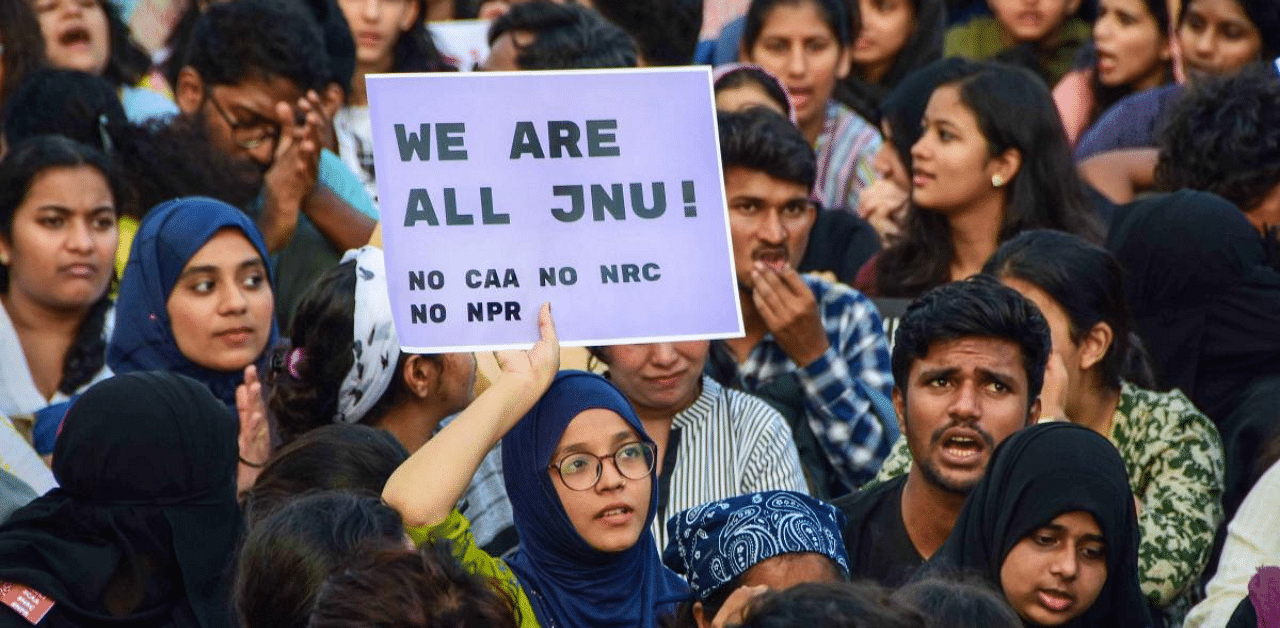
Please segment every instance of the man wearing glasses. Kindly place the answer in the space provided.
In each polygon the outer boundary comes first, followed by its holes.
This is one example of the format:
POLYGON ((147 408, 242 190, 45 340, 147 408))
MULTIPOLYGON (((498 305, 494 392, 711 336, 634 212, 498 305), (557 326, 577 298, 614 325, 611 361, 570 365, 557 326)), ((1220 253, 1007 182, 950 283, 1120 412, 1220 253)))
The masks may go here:
POLYGON ((867 297, 847 286, 800 274, 795 270, 804 254, 817 212, 810 196, 816 172, 815 153, 796 128, 776 112, 755 108, 743 112, 719 114, 720 149, 745 337, 714 343, 706 371, 723 385, 759 395, 775 403, 792 424, 802 461, 816 496, 836 497, 872 478, 893 442, 876 410, 878 399, 888 400, 892 383, 887 345, 878 311, 867 297))
POLYGON ((322 158, 321 137, 326 123, 319 94, 330 80, 329 61, 319 29, 310 15, 290 3, 267 0, 243 0, 212 6, 198 21, 192 36, 187 63, 179 75, 174 93, 180 110, 206 132, 211 148, 253 163, 261 174, 261 193, 257 205, 245 210, 254 216, 270 250, 276 254, 276 299, 278 320, 287 323, 295 303, 320 273, 337 262, 342 251, 366 244, 376 221, 338 194, 326 176, 330 159, 337 168, 345 168, 332 153, 322 158))

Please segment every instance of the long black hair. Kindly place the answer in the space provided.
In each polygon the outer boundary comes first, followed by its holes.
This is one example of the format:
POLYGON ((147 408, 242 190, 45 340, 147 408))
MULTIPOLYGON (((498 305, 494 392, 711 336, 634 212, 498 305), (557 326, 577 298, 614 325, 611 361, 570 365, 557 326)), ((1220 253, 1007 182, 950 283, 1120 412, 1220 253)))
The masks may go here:
MULTIPOLYGON (((1091 241, 1101 241, 1101 227, 1090 211, 1063 127, 1048 89, 1031 71, 997 62, 975 63, 976 72, 949 84, 958 87, 961 103, 974 114, 992 158, 1014 148, 1023 157, 1019 170, 1007 184, 1007 202, 997 239, 1000 243, 1027 229, 1050 228, 1080 235, 1091 241)), ((954 249, 947 217, 915 205, 908 213, 901 241, 883 252, 878 264, 877 290, 881 296, 912 297, 948 280, 954 249)))
POLYGON ((1096 324, 1105 323, 1111 328, 1113 339, 1099 365, 1102 385, 1116 391, 1124 379, 1144 388, 1155 388, 1154 376, 1136 333, 1125 296, 1123 269, 1110 251, 1070 234, 1049 230, 1031 230, 1020 234, 1001 245, 982 270, 1000 279, 1013 278, 1027 282, 1042 290, 1062 308, 1069 320, 1068 338, 1077 345, 1096 324))
POLYGON ((103 72, 103 77, 117 85, 133 86, 139 83, 151 69, 151 57, 133 38, 130 30, 121 17, 118 8, 108 0, 99 0, 107 19, 110 42, 109 55, 107 65, 103 72))
MULTIPOLYGON (((848 77, 838 82, 833 96, 852 108, 869 121, 880 117, 880 103, 906 76, 919 69, 942 58, 943 44, 947 21, 946 9, 944 0, 903 0, 910 4, 914 22, 912 30, 902 48, 895 56, 884 76, 877 82, 873 83, 860 77, 856 61, 848 77)), ((855 41, 860 30, 860 14, 858 0, 849 0, 851 18, 855 22, 852 35, 855 41)))
MULTIPOLYGON (((52 168, 87 166, 99 171, 106 181, 114 199, 123 198, 121 180, 109 159, 96 150, 60 136, 46 135, 32 138, 13 146, 0 163, 0 236, 11 243, 15 212, 27 195, 38 175, 52 168)), ((102 368, 105 362, 106 341, 103 332, 106 317, 111 305, 108 288, 97 300, 92 303, 78 325, 72 342, 63 358, 62 376, 57 389, 64 394, 72 394, 93 378, 102 368)), ((10 287, 7 266, 0 265, 0 292, 7 293, 10 287)), ((118 218, 120 209, 117 201, 116 212, 118 218)))

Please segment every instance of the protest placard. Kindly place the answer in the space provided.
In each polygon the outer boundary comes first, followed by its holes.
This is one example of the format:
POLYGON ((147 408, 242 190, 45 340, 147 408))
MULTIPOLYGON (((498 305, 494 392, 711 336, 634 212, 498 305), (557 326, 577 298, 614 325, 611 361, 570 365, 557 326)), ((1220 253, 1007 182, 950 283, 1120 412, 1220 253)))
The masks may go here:
POLYGON ((403 348, 415 352, 462 351, 529 345, 535 338, 538 305, 551 302, 562 344, 573 346, 741 336, 742 328, 725 205, 709 69, 703 68, 668 69, 369 76, 368 89, 391 306, 403 348))
POLYGON ((488 34, 490 22, 486 20, 451 20, 428 23, 428 29, 444 60, 463 72, 471 71, 481 65, 489 55, 488 34))

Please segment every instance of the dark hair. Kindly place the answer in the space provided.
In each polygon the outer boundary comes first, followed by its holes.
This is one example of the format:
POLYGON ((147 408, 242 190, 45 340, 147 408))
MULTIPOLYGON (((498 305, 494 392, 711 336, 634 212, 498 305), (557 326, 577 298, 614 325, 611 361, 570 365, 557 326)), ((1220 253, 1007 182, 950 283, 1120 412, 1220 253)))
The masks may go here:
POLYGON ((1098 366, 1102 385, 1117 390, 1123 378, 1143 388, 1155 387, 1154 377, 1136 335, 1124 291, 1124 275, 1119 263, 1109 251, 1066 233, 1048 230, 1032 230, 1018 235, 1001 245, 984 267, 983 272, 1000 279, 1013 278, 1028 282, 1043 291, 1059 305, 1067 315, 1070 326, 1068 334, 1072 342, 1078 344, 1097 323, 1105 323, 1112 329, 1113 341, 1098 366))
POLYGON ((763 172, 772 177, 812 188, 816 175, 816 158, 813 150, 795 125, 775 112, 761 107, 754 107, 740 112, 718 112, 717 116, 722 167, 726 169, 736 166, 763 172))
POLYGON ((98 0, 106 15, 110 40, 110 47, 108 60, 102 76, 116 85, 132 86, 139 83, 150 70, 152 63, 150 55, 132 38, 132 33, 119 14, 118 8, 109 0, 98 0))
POLYGON ((12 92, 24 79, 30 73, 46 65, 45 45, 38 20, 28 0, 0 2, 0 46, 3 46, 3 54, 0 54, 0 105, 4 104, 12 92))
MULTIPOLYGON (((13 222, 16 211, 26 197, 36 177, 50 168, 89 166, 102 173, 115 200, 124 197, 119 176, 110 161, 98 151, 61 136, 44 135, 31 138, 12 146, 0 164, 0 236, 11 243, 13 222)), ((63 359, 62 374, 57 390, 69 396, 91 380, 102 368, 105 362, 106 340, 103 335, 106 316, 111 306, 109 287, 88 309, 76 329, 75 336, 63 359)), ((9 289, 8 267, 0 264, 0 292, 7 293, 9 289)), ((120 209, 117 203, 116 212, 118 217, 120 209)))
POLYGON ((1156 170, 1157 184, 1170 190, 1186 188, 1216 193, 1246 212, 1256 208, 1280 181, 1280 95, 1280 80, 1268 66, 1256 65, 1232 76, 1212 79, 1192 88, 1177 101, 1159 140, 1159 158, 1156 170))
POLYGON ((984 578, 973 576, 944 577, 935 575, 924 579, 908 583, 891 594, 890 598, 916 610, 927 619, 927 625, 931 628, 1023 628, 1022 621, 1006 600, 1002 592, 997 590, 984 578))
MULTIPOLYGON (((1280 5, 1273 0, 1234 0, 1241 8, 1260 34, 1262 44, 1261 61, 1268 62, 1280 54, 1280 5)), ((1186 22, 1189 6, 1197 0, 1186 0, 1179 15, 1179 26, 1186 22)))
POLYGON ((917 612, 888 598, 884 589, 872 583, 802 583, 784 590, 765 594, 751 605, 739 628, 792 628, 810 626, 822 626, 828 628, 922 628, 926 626, 925 619, 917 612))
POLYGON ((839 47, 844 48, 849 46, 853 40, 847 6, 844 0, 752 0, 747 10, 741 42, 744 49, 750 50, 758 38, 769 16, 776 7, 784 5, 793 6, 812 4, 833 34, 839 47))
POLYGON ((326 54, 328 58, 330 74, 327 78, 327 83, 334 83, 341 87, 346 95, 351 92, 351 82, 354 75, 356 63, 356 45, 348 23, 336 0, 302 0, 303 4, 313 17, 321 32, 326 54))
POLYGON ((892 144, 907 171, 911 172, 913 165, 912 148, 922 135, 923 131, 921 123, 929 98, 936 87, 977 73, 981 67, 975 62, 957 57, 948 57, 934 62, 907 75, 898 84, 881 102, 880 111, 883 120, 889 124, 892 134, 892 144))
MULTIPOLYGON (((273 387, 267 403, 276 420, 283 440, 288 442, 309 431, 331 423, 337 411, 339 389, 354 362, 355 259, 330 268, 303 294, 294 313, 290 328, 290 343, 276 350, 273 387), (304 357, 294 365, 297 378, 284 367, 293 349, 301 349, 304 357)), ((360 421, 367 424, 375 422, 410 395, 402 374, 408 354, 400 353, 395 372, 387 389, 360 421)), ((425 355, 430 359, 439 360, 437 355, 425 355)))
POLYGON ((273 0, 237 0, 233 2, 215 4, 200 16, 193 27, 186 64, 198 72, 205 83, 211 85, 234 85, 246 80, 280 77, 293 83, 300 89, 322 91, 332 76, 321 30, 309 13, 296 3, 273 0))
MULTIPOLYGON (((976 63, 976 73, 955 82, 962 104, 972 112, 993 158, 1011 149, 1019 151, 1022 165, 1007 185, 1007 204, 996 241, 1002 242, 1024 230, 1039 228, 1059 229, 1096 241, 1101 240, 1101 227, 1091 213, 1057 109, 1047 88, 1030 70, 998 63, 976 63)), ((914 205, 908 213, 901 240, 883 252, 878 263, 877 291, 883 296, 912 296, 948 280, 954 250, 947 217, 914 205)))
POLYGON ((426 25, 427 0, 412 0, 418 4, 418 18, 412 28, 399 36, 393 48, 392 72, 424 72, 451 71, 456 69, 445 60, 426 25))
POLYGON ((488 35, 490 46, 505 33, 517 31, 528 31, 534 34, 534 39, 526 45, 518 47, 516 62, 522 70, 551 70, 636 67, 637 53, 634 42, 627 33, 592 10, 576 4, 558 4, 543 0, 535 0, 514 5, 510 11, 492 22, 488 35))
POLYGON ((1027 399, 1029 405, 1039 396, 1043 381, 1044 371, 1051 348, 1051 335, 1046 320, 1035 305, 1012 289, 1001 284, 991 276, 977 275, 964 280, 943 284, 923 294, 908 306, 896 331, 891 359, 891 368, 896 387, 905 391, 912 363, 925 357, 936 343, 968 337, 983 337, 1010 341, 1019 347, 1028 384, 1027 399))
POLYGON ((452 555, 447 540, 412 551, 390 543, 370 543, 360 551, 361 558, 329 579, 320 590, 308 625, 312 628, 364 628, 370 626, 413 626, 417 628, 516 628, 518 612, 512 595, 495 580, 476 575, 463 568, 452 555))
POLYGON ((252 524, 301 494, 315 490, 343 490, 379 496, 388 478, 409 456, 409 452, 391 433, 362 425, 332 424, 309 432, 278 450, 271 458, 247 495, 244 508, 246 521, 252 524))
POLYGON ((359 546, 368 539, 384 539, 391 542, 400 542, 404 534, 400 516, 376 497, 337 491, 326 491, 303 496, 281 507, 249 529, 239 553, 234 595, 234 605, 244 627, 305 628, 321 587, 330 576, 357 555, 359 546))
POLYGON ((61 69, 45 69, 30 74, 11 95, 4 108, 4 133, 8 141, 16 143, 38 135, 61 135, 108 154, 114 149, 114 138, 123 135, 123 130, 129 123, 114 86, 105 79, 81 71, 61 69))
MULTIPOLYGON (((894 56, 888 68, 878 82, 872 82, 863 76, 860 66, 854 61, 849 75, 837 82, 834 97, 848 105, 865 118, 875 120, 881 117, 880 105, 885 97, 911 73, 942 58, 944 37, 947 21, 946 0, 909 0, 913 17, 912 30, 901 48, 894 56)), ((852 36, 856 42, 861 26, 861 13, 858 0, 850 0, 848 4, 853 31, 852 36)), ((912 122, 918 127, 918 119, 912 122)))
POLYGON ((652 67, 686 65, 692 63, 703 19, 703 4, 701 0, 593 0, 593 6, 601 15, 626 31, 636 42, 647 65, 652 67))
POLYGON ((239 207, 247 207, 258 195, 260 174, 255 164, 209 148, 209 141, 205 127, 182 117, 166 120, 155 120, 139 125, 129 122, 113 87, 103 78, 72 70, 42 70, 28 77, 7 103, 4 125, 7 138, 13 144, 40 133, 63 135, 104 152, 114 159, 127 183, 127 194, 116 199, 122 214, 141 218, 149 208, 173 198, 188 196, 209 196, 239 207))
MULTIPOLYGON (((1093 100, 1088 119, 1090 125, 1097 121, 1106 111, 1123 98, 1138 91, 1130 84, 1110 86, 1103 84, 1096 70, 1090 70, 1089 75, 1089 82, 1093 100)), ((1165 0, 1142 0, 1142 4, 1155 21, 1158 35, 1168 41, 1170 37, 1170 24, 1169 7, 1165 0)), ((1164 62, 1163 84, 1174 80, 1172 56, 1164 62)), ((1079 55, 1085 57, 1090 67, 1095 67, 1097 57, 1091 41, 1088 45, 1087 54, 1079 55)))
POLYGON ((740 88, 751 85, 759 86, 765 93, 785 111, 788 117, 792 116, 794 112, 788 95, 777 78, 760 68, 751 66, 743 66, 732 70, 721 76, 714 84, 714 90, 717 95, 722 91, 740 88))

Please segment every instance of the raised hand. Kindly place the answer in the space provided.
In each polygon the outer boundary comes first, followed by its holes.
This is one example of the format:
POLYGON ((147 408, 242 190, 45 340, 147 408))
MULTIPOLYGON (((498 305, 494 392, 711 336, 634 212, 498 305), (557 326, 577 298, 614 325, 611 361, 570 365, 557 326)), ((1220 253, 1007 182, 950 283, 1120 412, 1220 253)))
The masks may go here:
POLYGON ((823 326, 814 295, 802 278, 789 264, 785 264, 779 269, 775 269, 761 262, 757 262, 752 272, 753 287, 752 299, 766 325, 788 357, 799 366, 804 367, 818 359, 830 345, 823 326))

